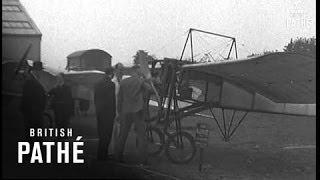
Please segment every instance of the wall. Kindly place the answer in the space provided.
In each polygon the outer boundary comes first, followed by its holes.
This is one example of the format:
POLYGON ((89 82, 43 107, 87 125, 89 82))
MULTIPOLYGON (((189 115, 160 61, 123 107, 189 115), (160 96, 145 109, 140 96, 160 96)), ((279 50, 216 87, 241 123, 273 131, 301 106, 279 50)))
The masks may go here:
POLYGON ((12 59, 16 60, 20 60, 25 52, 27 48, 31 42, 32 46, 28 54, 27 59, 36 61, 40 61, 41 59, 40 55, 41 43, 41 37, 39 36, 20 36, 2 35, 2 61, 4 60, 8 60, 12 59))

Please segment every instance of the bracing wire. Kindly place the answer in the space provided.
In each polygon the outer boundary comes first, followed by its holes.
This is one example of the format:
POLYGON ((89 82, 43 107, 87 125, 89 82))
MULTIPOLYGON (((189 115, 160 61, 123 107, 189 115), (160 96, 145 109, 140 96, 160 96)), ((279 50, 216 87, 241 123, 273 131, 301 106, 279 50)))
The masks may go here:
POLYGON ((216 55, 217 55, 223 50, 228 47, 230 43, 232 40, 230 40, 221 44, 220 48, 218 48, 212 52, 216 55), (224 46, 222 46, 222 44, 227 44, 224 46))
MULTIPOLYGON (((212 46, 213 45, 206 40, 207 37, 208 38, 212 39, 212 37, 210 36, 205 36, 206 38, 203 37, 205 35, 203 34, 197 33, 197 35, 192 38, 199 37, 201 41, 199 41, 198 45, 195 45, 196 48, 199 48, 200 52, 194 55, 193 58, 196 60, 195 58, 199 57, 200 55, 204 55, 199 59, 209 58, 210 60, 210 58, 214 61, 216 61, 214 57, 219 57, 219 56, 225 59, 221 54, 225 54, 226 50, 231 48, 230 45, 230 43, 234 40, 230 40, 222 42, 212 48, 209 46, 212 46), (211 48, 206 48, 207 46, 211 48)), ((160 48, 153 51, 155 55, 156 54, 160 52, 164 49, 168 47, 169 44, 171 44, 181 38, 181 36, 184 36, 189 33, 189 30, 188 30, 183 33, 184 34, 179 35, 173 39, 169 41, 164 45, 160 48)), ((191 59, 191 54, 189 58, 189 56, 184 58, 185 59, 191 59)), ((189 38, 187 44, 189 44, 189 40, 190 42, 189 38)), ((246 48, 247 52, 250 52, 247 50, 246 48)))
MULTIPOLYGON (((202 49, 206 49, 205 50, 204 52, 202 51, 204 55, 204 56, 200 58, 202 59, 207 56, 207 58, 209 54, 211 58, 214 62, 215 61, 212 55, 210 54, 214 52, 217 53, 218 53, 222 50, 223 50, 222 54, 227 50, 225 49, 231 45, 229 44, 233 41, 231 40, 228 41, 225 41, 221 43, 220 43, 209 50, 205 48, 203 48, 201 45, 202 49), (219 48, 217 50, 217 47, 221 47, 219 48), (227 44, 224 46, 222 45, 227 44)), ((204 42, 209 46, 213 45, 211 44, 199 34, 197 34, 198 36, 202 41, 199 41, 201 42, 203 41, 204 42)), ((222 56, 219 54, 218 54, 218 55, 222 56)))

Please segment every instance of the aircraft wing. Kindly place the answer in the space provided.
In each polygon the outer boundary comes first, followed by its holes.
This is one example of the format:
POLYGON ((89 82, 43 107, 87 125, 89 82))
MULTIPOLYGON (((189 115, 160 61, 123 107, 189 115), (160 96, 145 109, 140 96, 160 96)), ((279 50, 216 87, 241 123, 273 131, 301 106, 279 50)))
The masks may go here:
POLYGON ((182 67, 186 70, 205 73, 208 76, 202 78, 209 78, 212 76, 219 77, 233 84, 241 87, 250 92, 256 92, 277 103, 311 104, 316 103, 316 58, 293 53, 278 52, 242 60, 230 61, 226 61, 218 63, 208 63, 185 65, 182 67))
POLYGON ((192 98, 202 102, 210 102, 213 107, 257 112, 274 113, 294 115, 308 115, 312 116, 316 115, 316 58, 311 57, 298 54, 279 52, 250 58, 243 60, 227 61, 216 63, 207 63, 182 65, 182 67, 187 77, 182 79, 188 79, 189 85, 192 89, 192 98))

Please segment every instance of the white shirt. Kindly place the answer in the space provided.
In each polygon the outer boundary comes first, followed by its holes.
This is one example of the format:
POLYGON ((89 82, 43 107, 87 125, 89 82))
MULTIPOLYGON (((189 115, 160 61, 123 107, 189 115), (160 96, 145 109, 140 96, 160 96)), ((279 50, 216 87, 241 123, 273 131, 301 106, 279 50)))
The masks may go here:
MULTIPOLYGON (((111 80, 115 85, 115 94, 116 104, 116 108, 119 106, 117 105, 118 103, 118 97, 120 86, 120 85, 115 75, 111 80)), ((116 115, 117 113, 116 117, 118 114, 118 110, 116 110, 116 115)))

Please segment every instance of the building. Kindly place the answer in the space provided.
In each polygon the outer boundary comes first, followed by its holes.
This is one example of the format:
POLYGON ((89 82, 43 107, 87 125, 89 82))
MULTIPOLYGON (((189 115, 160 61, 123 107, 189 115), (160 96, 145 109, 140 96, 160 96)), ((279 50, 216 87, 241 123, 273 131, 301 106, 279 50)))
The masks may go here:
POLYGON ((93 70, 97 70, 104 71, 107 67, 111 67, 111 60, 112 56, 106 52, 102 50, 96 49, 89 49, 91 50, 87 50, 77 51, 67 56, 67 65, 66 69, 69 71, 70 70, 78 71, 93 70))
MULTIPOLYGON (((15 72, 17 66, 19 62, 27 51, 27 56, 24 58, 28 60, 40 61, 41 38, 42 34, 34 22, 30 17, 25 9, 19 0, 2 0, 2 94, 9 95, 20 95, 22 91, 22 86, 24 82, 23 78, 19 78, 15 72), (27 50, 30 45, 28 53, 27 50)), ((25 60, 24 66, 28 68, 25 60)))
POLYGON ((20 2, 19 0, 2 0, 2 63, 9 61, 19 61, 23 56, 27 49, 30 44, 31 48, 26 58, 27 59, 35 61, 40 61, 41 38, 42 34, 34 22, 28 14, 26 10, 20 2))
MULTIPOLYGON (((12 141, 12 137, 18 139, 25 136, 24 132, 25 128, 25 124, 20 108, 22 89, 25 80, 23 75, 15 72, 19 62, 27 51, 26 60, 40 61, 41 37, 42 35, 38 28, 22 5, 19 0, 2 0, 2 110, 3 114, 1 118, 3 137, 12 141), (29 51, 26 50, 30 47, 29 51), (8 133, 10 132, 16 132, 14 133, 8 133)), ((7 148, 3 151, 8 152, 13 151, 9 144, 10 149, 7 148)), ((23 61, 24 66, 28 66, 27 61, 23 61)))

